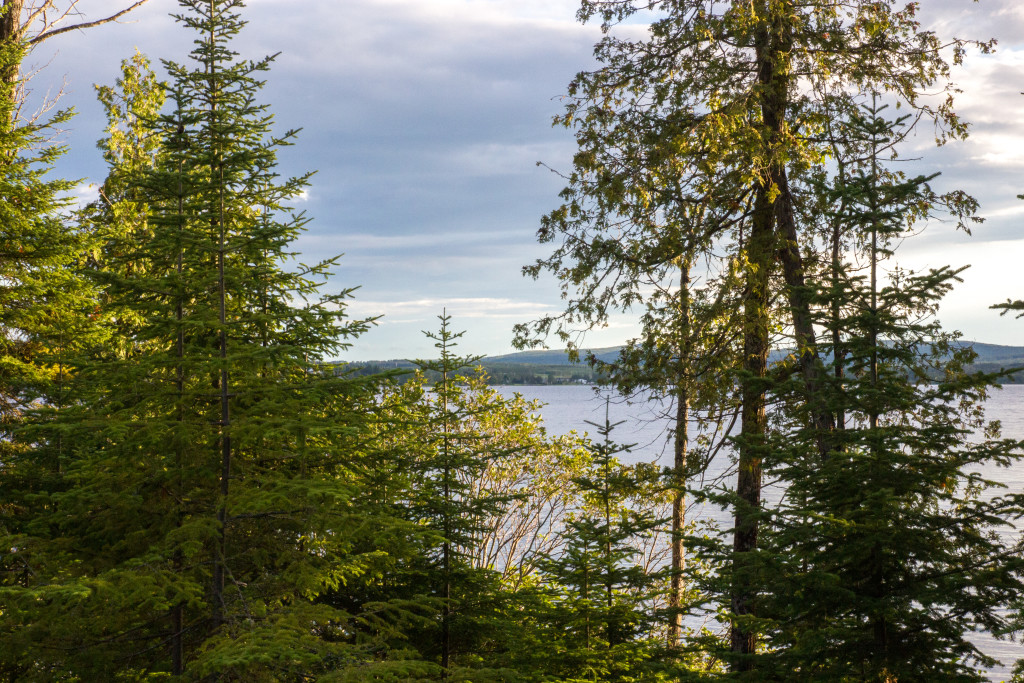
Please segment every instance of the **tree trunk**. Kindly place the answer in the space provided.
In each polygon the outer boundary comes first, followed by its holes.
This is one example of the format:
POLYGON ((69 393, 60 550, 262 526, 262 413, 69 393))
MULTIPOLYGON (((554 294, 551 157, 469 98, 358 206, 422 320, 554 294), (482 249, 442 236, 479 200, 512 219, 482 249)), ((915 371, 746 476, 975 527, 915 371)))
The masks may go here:
POLYGON ((764 379, 767 373, 767 361, 769 349, 769 273, 772 265, 773 227, 773 214, 768 185, 763 181, 756 187, 756 200, 750 235, 746 250, 748 262, 744 300, 743 336, 744 340, 743 377, 741 383, 741 438, 739 442, 737 496, 735 515, 731 609, 735 617, 730 630, 731 650, 734 656, 733 669, 739 671, 751 670, 750 657, 756 648, 756 632, 743 620, 754 614, 754 598, 757 592, 755 571, 751 554, 757 547, 758 524, 757 517, 761 502, 761 469, 766 423, 764 379))
MULTIPOLYGON (((20 41, 23 31, 21 24, 21 18, 24 0, 0 0, 0 12, 0 44, 5 46, 20 41)), ((20 61, 7 65, 0 73, 0 80, 3 84, 3 97, 7 98, 14 106, 10 120, 1 123, 5 126, 12 126, 17 116, 17 82, 20 76, 20 61)))
POLYGON ((763 441, 767 427, 765 411, 767 362, 769 347, 769 274, 773 260, 777 259, 781 266, 807 398, 817 433, 819 453, 824 460, 830 453, 830 434, 836 422, 820 399, 824 371, 818 355, 803 260, 800 252, 794 206, 784 160, 778 157, 786 142, 786 120, 791 86, 789 61, 793 38, 789 18, 794 15, 786 2, 761 4, 763 21, 755 36, 758 95, 764 143, 763 155, 768 161, 757 182, 755 207, 750 238, 747 248, 748 268, 744 308, 744 376, 742 384, 742 438, 740 444, 734 548, 732 610, 736 617, 731 628, 731 649, 736 658, 733 667, 739 671, 751 670, 757 632, 742 620, 753 615, 757 584, 756 569, 750 555, 757 548, 757 518, 761 500, 761 469, 763 441))
MULTIPOLYGON (((0 41, 5 42, 12 40, 18 40, 22 37, 24 30, 21 23, 22 12, 24 4, 24 0, 2 0, 1 8, 3 13, 0 17, 0 41)), ((6 73, 4 78, 7 79, 6 73)))
MULTIPOLYGON (((178 432, 176 440, 177 492, 177 527, 181 527, 183 512, 182 507, 184 499, 183 470, 184 465, 183 434, 185 427, 184 402, 185 384, 184 365, 185 351, 183 294, 179 291, 176 304, 175 317, 177 325, 176 344, 176 355, 177 363, 176 374, 177 402, 176 413, 178 432)), ((180 602, 172 607, 171 619, 172 623, 171 645, 172 675, 178 678, 184 674, 184 657, 183 642, 184 620, 184 604, 180 602)), ((183 162, 179 161, 178 167, 177 206, 177 256, 176 271, 179 289, 184 272, 183 235, 184 198, 183 175, 183 162)), ((173 561, 175 574, 180 576, 183 568, 183 557, 181 548, 174 550, 173 561)))
MULTIPOLYGON (((219 438, 221 461, 220 486, 217 519, 220 530, 215 556, 213 576, 213 621, 215 629, 226 621, 225 586, 226 580, 227 506, 232 460, 232 444, 230 430, 230 398, 228 365, 227 302, 225 267, 227 252, 227 234, 225 200, 226 182, 224 175, 222 152, 218 149, 211 163, 210 171, 218 195, 216 205, 211 207, 211 231, 217 244, 216 263, 217 272, 218 340, 220 367, 218 375, 220 405, 219 438)), ((209 121, 211 144, 220 146, 218 124, 219 86, 215 67, 212 63, 208 72, 210 95, 209 121)), ((208 37, 211 48, 216 47, 217 41, 212 26, 208 37)), ((209 8, 212 18, 215 3, 211 0, 209 8)))
POLYGON ((805 282, 805 268, 800 249, 793 199, 784 160, 778 158, 777 150, 785 145, 786 121, 791 85, 789 55, 793 46, 792 28, 787 18, 795 12, 773 4, 768 13, 762 35, 757 40, 758 79, 760 87, 760 107, 766 140, 769 180, 776 195, 774 206, 779 258, 792 319, 795 341, 807 397, 817 435, 817 448, 822 459, 827 459, 831 450, 829 434, 835 429, 835 418, 821 400, 821 388, 824 381, 824 370, 818 354, 811 310, 811 296, 805 282))
POLYGON ((683 529, 685 525, 685 491, 688 445, 689 400, 687 386, 681 385, 678 389, 676 400, 676 428, 674 446, 674 467, 673 471, 675 491, 673 498, 672 517, 672 538, 671 577, 669 601, 670 617, 668 628, 668 647, 677 647, 681 636, 683 619, 682 610, 684 595, 685 546, 683 536, 683 529))
MULTIPOLYGON (((841 225, 837 219, 833 228, 832 241, 832 277, 831 286, 832 316, 830 321, 832 328, 832 348, 835 378, 841 381, 844 377, 844 364, 845 352, 843 347, 841 323, 842 319, 842 312, 839 291, 842 273, 841 258, 841 225)), ((835 414, 836 428, 841 431, 845 429, 845 409, 841 406, 835 414)))
POLYGON ((835 417, 822 401, 822 388, 825 372, 818 353, 810 302, 810 292, 806 286, 804 265, 799 246, 792 197, 785 168, 780 163, 773 166, 772 181, 779 194, 775 202, 779 245, 778 249, 793 325, 796 347, 799 354, 801 371, 804 381, 805 395, 809 405, 816 433, 818 454, 824 460, 828 458, 832 449, 830 436, 835 428, 835 417))
POLYGON ((441 652, 442 680, 446 680, 450 675, 451 657, 451 590, 452 586, 451 563, 452 509, 451 496, 451 429, 448 400, 449 379, 447 366, 442 373, 443 396, 442 403, 443 427, 444 431, 442 444, 444 461, 443 470, 443 495, 444 499, 442 560, 443 566, 443 591, 441 652))
POLYGON ((683 537, 683 529, 685 525, 685 491, 687 472, 689 404, 689 376, 687 363, 691 360, 692 348, 690 337, 690 281, 688 265, 684 264, 680 274, 680 334, 677 378, 673 476, 674 494, 672 512, 672 539, 671 574, 669 600, 670 614, 667 636, 669 648, 678 646, 682 630, 683 616, 681 612, 684 596, 685 547, 683 537))

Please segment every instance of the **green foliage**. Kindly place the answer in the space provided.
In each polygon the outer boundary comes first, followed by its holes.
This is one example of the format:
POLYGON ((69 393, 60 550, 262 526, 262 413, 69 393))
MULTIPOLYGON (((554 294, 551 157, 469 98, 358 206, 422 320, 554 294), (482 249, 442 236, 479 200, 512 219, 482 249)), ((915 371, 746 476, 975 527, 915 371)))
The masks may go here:
MULTIPOLYGON (((578 16, 582 21, 601 20, 604 37, 594 50, 600 67, 577 75, 569 89, 566 110, 556 122, 575 132, 578 150, 559 207, 543 218, 538 240, 554 245, 552 255, 524 269, 528 276, 551 270, 559 278, 566 311, 517 328, 519 344, 553 333, 575 345, 577 331, 604 323, 613 310, 640 311, 644 334, 628 347, 613 377, 621 387, 670 388, 684 417, 687 399, 708 410, 721 428, 733 386, 742 408, 741 434, 732 440, 739 453, 736 494, 695 493, 733 507, 736 517, 733 548, 710 552, 723 581, 717 595, 731 624, 732 667, 741 674, 755 664, 759 583, 758 527, 771 517, 762 504, 762 467, 782 463, 792 442, 768 438, 768 389, 786 379, 784 424, 814 438, 819 461, 835 458, 845 436, 839 426, 852 409, 832 397, 827 353, 853 353, 844 346, 864 339, 825 314, 835 298, 817 297, 828 258, 819 232, 844 200, 827 191, 832 164, 841 166, 864 151, 864 141, 842 125, 857 115, 859 91, 878 91, 936 125, 936 143, 965 136, 967 128, 952 109, 952 97, 926 100, 925 93, 954 92, 945 79, 969 46, 988 51, 993 44, 953 39, 947 47, 916 20, 917 5, 892 1, 707 3, 694 0, 583 0, 578 16), (797 349, 794 361, 767 372, 772 335, 793 337, 780 345, 797 349), (649 22, 650 30, 640 35, 615 30, 617 23, 649 22), (834 350, 821 344, 815 325, 835 332, 834 350)), ((959 191, 941 195, 926 187, 916 200, 897 196, 902 221, 911 222, 943 207, 967 230, 977 203, 959 191)), ((946 268, 930 279, 903 279, 895 289, 910 298, 897 315, 929 312, 957 273, 946 268)), ((917 343, 937 341, 939 354, 948 343, 917 329, 917 343)), ((839 306, 843 315, 863 313, 847 300, 839 306)), ((842 254, 850 238, 836 239, 833 254, 842 254)), ((678 487, 686 469, 677 466, 674 481, 678 487)))
MULTIPOLYGON (((66 111, 45 122, 22 121, 17 114, 14 85, 0 90, 0 218, 3 234, 0 298, 0 510, 0 654, 0 677, 55 681, 59 676, 43 639, 49 625, 37 621, 41 613, 49 615, 59 631, 62 613, 50 605, 80 600, 85 589, 69 579, 70 565, 67 548, 54 544, 52 517, 57 511, 56 497, 70 485, 64 472, 74 445, 53 422, 76 400, 72 359, 104 337, 90 317, 96 306, 96 292, 81 274, 83 255, 91 246, 89 235, 71 222, 68 197, 73 182, 53 177, 54 165, 65 150, 50 142, 56 128, 70 118, 66 111)), ((0 71, 16 70, 24 52, 21 45, 4 44, 0 46, 0 71)))
POLYGON ((565 543, 565 517, 576 508, 580 493, 573 478, 587 469, 591 457, 577 436, 550 438, 539 424, 537 404, 518 397, 506 398, 487 386, 485 376, 466 372, 475 359, 459 357, 454 351, 459 334, 451 332, 447 315, 441 317, 441 329, 434 335, 440 358, 419 363, 425 369, 381 388, 356 469, 359 478, 354 501, 357 506, 397 521, 389 526, 377 525, 356 546, 386 546, 369 580, 331 592, 322 599, 352 614, 377 613, 380 618, 363 621, 356 640, 379 643, 379 652, 391 652, 380 666, 359 666, 344 675, 344 680, 369 680, 418 663, 427 666, 416 675, 437 678, 443 670, 447 680, 522 680, 514 662, 528 639, 523 614, 533 602, 541 557, 565 543))
POLYGON ((62 470, 68 486, 54 497, 53 513, 42 519, 55 530, 51 546, 64 552, 63 578, 72 587, 46 605, 64 619, 31 617, 60 668, 88 680, 112 680, 128 671, 265 680, 333 669, 338 661, 373 657, 345 636, 352 616, 317 601, 318 596, 362 579, 375 566, 377 550, 353 553, 349 530, 368 523, 350 505, 354 485, 349 464, 363 420, 353 410, 374 392, 372 382, 350 380, 322 364, 366 325, 344 319, 344 294, 319 293, 333 261, 291 269, 288 248, 308 220, 286 206, 304 188, 307 177, 280 179, 274 171, 276 149, 293 138, 270 133, 271 117, 255 100, 269 61, 237 61, 226 42, 241 29, 241 1, 183 1, 183 23, 199 32, 191 66, 167 63, 173 112, 157 116, 160 89, 141 56, 126 64, 118 90, 100 89, 112 121, 104 147, 112 169, 99 204, 87 214, 103 241, 92 272, 104 295, 100 318, 121 343, 78 360, 78 403, 58 416, 71 452, 62 470))
MULTIPOLYGON (((899 122, 885 121, 874 103, 848 122, 850 136, 863 142, 865 154, 847 165, 834 184, 836 219, 853 250, 863 257, 865 274, 845 263, 835 278, 822 282, 822 309, 840 314, 823 322, 841 342, 830 350, 830 381, 821 387, 821 397, 839 418, 832 455, 823 461, 813 449, 818 437, 806 418, 806 402, 787 402, 766 466, 785 483, 786 495, 767 523, 762 557, 765 586, 759 613, 769 640, 758 671, 781 680, 835 681, 872 680, 985 680, 974 664, 992 665, 967 638, 976 629, 1000 633, 1008 627, 1004 608, 1024 587, 1024 565, 1003 539, 1019 503, 1014 497, 997 497, 997 484, 977 474, 984 466, 1012 464, 1020 459, 1019 442, 998 439, 996 431, 984 424, 981 403, 997 377, 963 370, 973 357, 931 318, 940 298, 950 289, 959 271, 943 268, 919 274, 894 270, 885 284, 875 275, 915 213, 927 213, 933 202, 924 177, 907 179, 885 170, 879 157, 900 138, 899 122)), ((802 390, 784 384, 776 389, 791 399, 802 390)))
MULTIPOLYGON (((99 146, 110 168, 97 201, 69 217, 68 182, 48 179, 62 150, 45 143, 54 125, 20 122, 10 86, 0 102, 0 222, 5 230, 0 319, 0 678, 13 681, 280 680, 365 681, 678 681, 727 676, 757 681, 982 680, 975 666, 991 664, 966 637, 979 628, 1004 636, 1019 628, 1024 562, 1002 532, 1023 513, 1018 492, 1000 496, 980 468, 1019 463, 1020 446, 984 422, 981 404, 997 376, 965 371, 972 356, 931 317, 961 271, 877 272, 907 228, 943 208, 966 228, 976 203, 886 167, 914 117, 885 122, 876 103, 861 109, 859 92, 881 91, 937 125, 939 142, 966 134, 949 101, 920 98, 950 70, 937 37, 918 26, 915 5, 868 1, 838 3, 583 0, 578 17, 603 21, 598 70, 578 75, 560 123, 575 132, 579 148, 560 206, 543 219, 539 238, 555 250, 525 272, 558 274, 566 312, 516 328, 521 345, 554 333, 578 356, 576 332, 605 324, 616 311, 640 312, 641 332, 611 364, 589 357, 602 379, 628 394, 642 389, 676 401, 676 460, 671 472, 619 461, 607 415, 597 443, 545 434, 534 402, 500 396, 456 349, 447 314, 434 338, 439 355, 406 378, 364 376, 329 362, 372 322, 345 318, 346 293, 321 293, 335 260, 295 265, 291 248, 309 219, 290 207, 310 177, 280 178, 275 155, 296 133, 276 134, 258 92, 272 60, 240 60, 230 42, 242 29, 243 0, 180 0, 180 22, 197 33, 189 63, 164 62, 169 82, 163 84, 140 53, 125 61, 116 86, 98 88, 110 124, 99 146), (687 491, 687 481, 719 445, 738 395, 744 407, 737 491, 687 491), (686 535, 691 558, 683 571, 684 493, 737 511, 736 537, 686 535), (679 614, 714 616, 733 627, 730 643, 705 630, 677 643, 679 614), (638 41, 615 37, 614 24, 652 11, 650 33, 638 41), (792 335, 797 353, 767 370, 770 334, 792 335), (777 505, 761 502, 761 467, 785 490, 777 505), (690 415, 702 423, 691 448, 690 415)), ((0 46, 0 72, 21 62, 19 46, 0 46)), ((952 41, 952 62, 968 47, 990 44, 952 41)))
POLYGON ((593 444, 592 467, 574 480, 582 493, 580 503, 565 525, 563 544, 543 559, 534 612, 535 646, 517 653, 516 668, 541 680, 581 681, 594 680, 615 680, 628 681, 661 680, 656 673, 665 667, 658 661, 663 652, 663 628, 658 628, 662 616, 655 607, 667 581, 665 562, 655 562, 653 570, 641 548, 652 543, 665 520, 654 515, 665 507, 650 508, 643 502, 659 497, 659 471, 644 464, 626 466, 614 457, 627 449, 610 441, 614 426, 607 419, 596 428, 603 441, 593 444))

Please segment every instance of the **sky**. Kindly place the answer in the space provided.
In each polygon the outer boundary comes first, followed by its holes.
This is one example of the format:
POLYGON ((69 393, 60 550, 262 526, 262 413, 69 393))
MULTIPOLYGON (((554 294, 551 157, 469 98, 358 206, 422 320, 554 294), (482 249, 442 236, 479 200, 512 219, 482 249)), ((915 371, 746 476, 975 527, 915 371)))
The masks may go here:
MULTIPOLYGON (((550 169, 569 171, 574 145, 571 132, 550 124, 563 107, 561 96, 577 72, 594 67, 593 46, 600 36, 598 27, 576 23, 577 0, 250 0, 244 16, 250 22, 234 47, 245 58, 279 53, 263 93, 280 130, 302 128, 296 145, 280 153, 282 174, 316 171, 307 195, 296 205, 314 219, 295 245, 304 263, 344 253, 327 286, 328 292, 358 286, 348 311, 355 317, 384 316, 340 357, 351 360, 434 357, 435 350, 422 331, 438 329, 438 315, 447 310, 453 329, 465 331, 457 352, 494 355, 511 352, 512 326, 562 309, 556 280, 523 278, 520 268, 549 253, 535 238, 541 216, 559 205, 560 178, 550 169)), ((922 21, 940 34, 998 40, 994 55, 970 54, 952 78, 961 89, 956 110, 972 125, 970 139, 935 149, 930 131, 924 128, 911 143, 923 169, 941 172, 939 187, 962 188, 979 199, 985 222, 967 236, 940 220, 928 224, 917 238, 904 242, 898 257, 907 267, 972 266, 939 311, 945 327, 962 331, 966 339, 1024 346, 1024 321, 997 315, 988 305, 1024 295, 1024 202, 1015 197, 1024 191, 1024 9, 1018 0, 922 0, 922 21)), ((106 125, 92 85, 114 82, 121 61, 138 49, 154 60, 185 61, 193 37, 168 15, 179 10, 177 0, 154 0, 119 23, 60 36, 37 47, 27 63, 38 70, 31 83, 35 98, 64 89, 61 104, 78 112, 62 134, 70 151, 59 167, 66 177, 81 178, 80 195, 90 198, 106 171, 96 144, 106 125)), ((635 332, 631 316, 625 314, 586 338, 587 347, 621 344, 635 332)), ((81 0, 84 21, 101 17, 128 0, 81 0)))

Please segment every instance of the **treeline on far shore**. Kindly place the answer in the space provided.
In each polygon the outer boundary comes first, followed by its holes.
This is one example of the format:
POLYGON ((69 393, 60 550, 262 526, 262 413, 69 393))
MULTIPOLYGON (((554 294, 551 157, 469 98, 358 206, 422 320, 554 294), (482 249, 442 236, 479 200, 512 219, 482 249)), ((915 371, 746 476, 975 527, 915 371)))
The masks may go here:
MULTIPOLYGON (((490 363, 484 359, 475 365, 481 371, 489 385, 555 385, 592 384, 597 382, 600 373, 585 363, 575 364, 559 364, 507 363, 509 362, 490 363)), ((375 375, 384 372, 397 373, 399 382, 403 382, 412 377, 417 367, 414 362, 403 360, 389 360, 387 361, 371 361, 348 363, 343 365, 357 376, 375 375)), ((434 371, 428 370, 424 372, 428 381, 433 382, 438 380, 440 376, 434 371)))
MULTIPOLYGON (((567 364, 511 363, 506 361, 490 362, 485 357, 475 365, 483 374, 489 385, 561 385, 594 384, 599 383, 601 372, 586 363, 567 364)), ((341 364, 356 376, 367 376, 385 372, 395 373, 401 383, 412 377, 417 366, 414 362, 406 360, 387 360, 383 361, 364 361, 341 364)), ((970 372, 998 373, 1008 370, 1021 369, 1011 372, 1000 379, 1001 384, 1024 384, 1024 361, 1008 362, 980 362, 967 367, 970 372)), ((428 381, 435 382, 440 378, 436 372, 428 370, 424 372, 428 381)))

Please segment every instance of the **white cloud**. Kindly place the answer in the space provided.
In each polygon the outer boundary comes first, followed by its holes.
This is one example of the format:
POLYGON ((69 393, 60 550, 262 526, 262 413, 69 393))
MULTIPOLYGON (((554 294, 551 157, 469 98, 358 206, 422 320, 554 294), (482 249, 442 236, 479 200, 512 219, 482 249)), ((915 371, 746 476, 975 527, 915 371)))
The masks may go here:
POLYGON ((426 321, 433 320, 444 312, 451 316, 453 320, 486 318, 491 319, 524 319, 541 315, 551 312, 551 306, 540 303, 514 300, 507 298, 477 297, 458 297, 446 298, 438 297, 396 301, 376 301, 354 300, 349 306, 349 312, 356 316, 385 315, 381 324, 426 321))
POLYGON ((72 206, 77 209, 82 208, 90 203, 99 199, 100 195, 98 185, 91 183, 84 183, 76 186, 71 197, 72 206))

